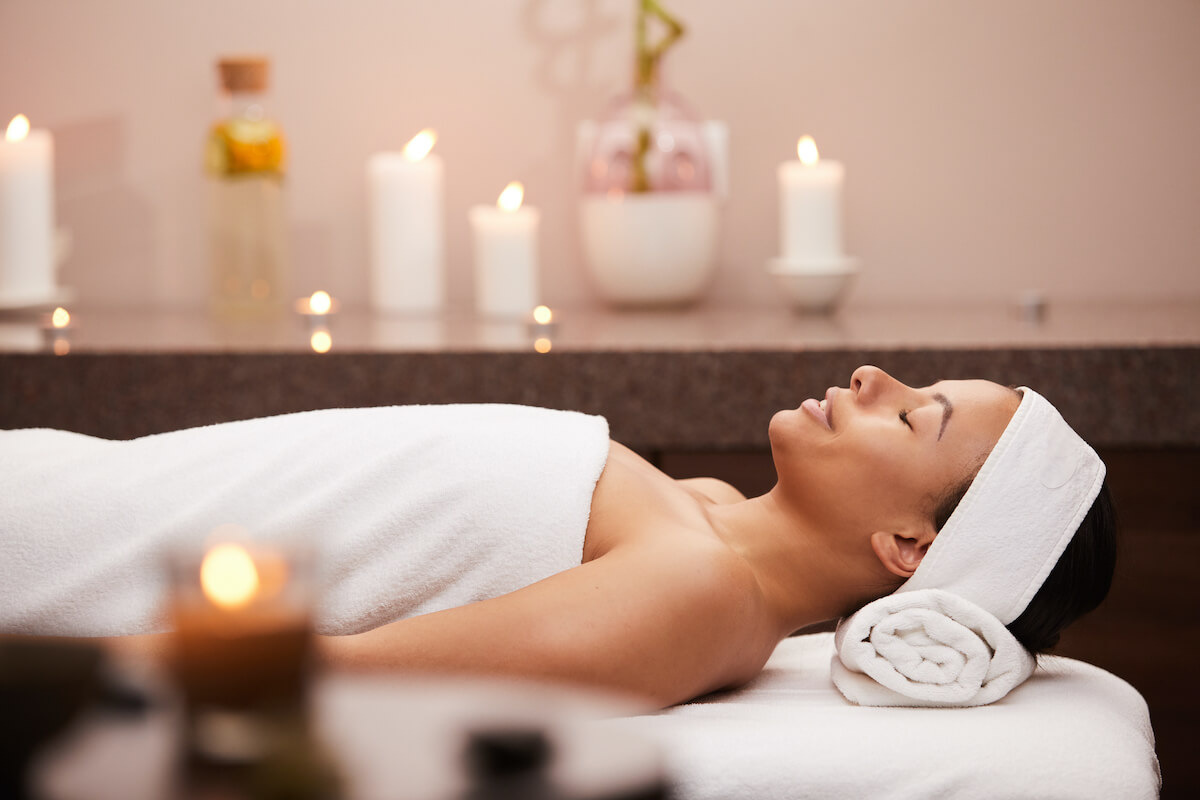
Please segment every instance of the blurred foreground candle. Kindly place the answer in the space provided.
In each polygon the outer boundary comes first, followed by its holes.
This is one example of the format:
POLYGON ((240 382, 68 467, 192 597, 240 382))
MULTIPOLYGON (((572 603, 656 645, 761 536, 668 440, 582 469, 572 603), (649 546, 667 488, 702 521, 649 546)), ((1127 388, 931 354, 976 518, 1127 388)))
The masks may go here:
POLYGON ((176 634, 171 669, 182 691, 187 711, 189 746, 193 757, 229 762, 256 760, 279 729, 303 725, 307 674, 311 647, 310 623, 311 585, 307 559, 301 553, 255 549, 232 540, 218 542, 201 554, 192 552, 175 554, 172 562, 171 609, 176 634))
POLYGON ((524 190, 520 182, 511 182, 501 194, 495 206, 476 206, 470 209, 469 217, 474 238, 476 307, 483 316, 519 319, 528 315, 538 300, 538 279, 537 240, 540 215, 536 208, 522 207, 524 190))
POLYGON ((840 162, 820 159, 815 142, 810 136, 803 136, 797 146, 798 159, 780 164, 778 171, 782 259, 800 264, 821 265, 842 260, 844 256, 842 239, 841 204, 844 169, 840 162))
POLYGON ((0 149, 0 307, 38 304, 52 297, 55 291, 53 165, 53 140, 48 130, 30 129, 29 120, 23 115, 16 115, 8 125, 0 149))
POLYGON ((402 153, 384 152, 371 156, 367 168, 369 199, 369 244, 372 306, 383 312, 436 312, 444 306, 443 225, 443 167, 441 159, 430 151, 436 141, 436 132, 425 128, 409 142, 402 153))

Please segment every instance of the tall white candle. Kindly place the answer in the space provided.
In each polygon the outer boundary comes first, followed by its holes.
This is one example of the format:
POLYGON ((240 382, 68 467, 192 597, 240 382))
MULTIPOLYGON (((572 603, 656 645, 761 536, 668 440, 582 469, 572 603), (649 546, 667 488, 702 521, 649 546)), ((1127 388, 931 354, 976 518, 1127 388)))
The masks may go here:
POLYGON ((47 130, 30 130, 27 118, 20 114, 8 125, 4 139, 0 144, 0 307, 47 302, 55 293, 53 167, 53 139, 47 130))
POLYGON ((440 158, 429 152, 436 140, 435 131, 426 129, 411 140, 402 152, 385 152, 374 154, 368 164, 371 301, 374 309, 385 312, 427 312, 441 310, 445 300, 443 212, 443 166, 440 158))
POLYGON ((539 301, 537 237, 540 215, 536 207, 522 207, 523 187, 519 182, 512 182, 501 193, 496 206, 476 206, 470 209, 469 218, 474 237, 476 305, 479 314, 493 317, 516 318, 527 317, 539 301))
POLYGON ((782 258, 800 265, 810 262, 816 266, 843 258, 841 207, 844 168, 840 162, 820 159, 815 143, 811 137, 804 136, 797 145, 798 159, 785 162, 778 167, 780 202, 780 223, 782 258))

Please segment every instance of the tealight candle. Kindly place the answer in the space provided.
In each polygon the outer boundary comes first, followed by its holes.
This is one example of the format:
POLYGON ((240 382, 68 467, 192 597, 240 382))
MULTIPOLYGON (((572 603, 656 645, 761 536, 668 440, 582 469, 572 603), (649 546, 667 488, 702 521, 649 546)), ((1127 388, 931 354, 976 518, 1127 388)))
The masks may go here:
POLYGON ((443 166, 440 158, 430 152, 436 140, 436 132, 426 128, 409 141, 402 152, 381 152, 370 157, 367 167, 369 198, 369 247, 372 306, 382 312, 427 312, 440 310, 444 304, 443 227, 443 166))
POLYGON ((495 206, 476 206, 470 209, 469 218, 474 238, 476 306, 479 313, 485 316, 519 319, 528 314, 539 298, 537 239, 540 215, 536 208, 523 205, 524 188, 519 182, 511 182, 502 192, 495 206))
POLYGON ((780 203, 780 225, 782 260, 794 263, 798 269, 810 264, 818 268, 843 260, 841 208, 844 171, 842 163, 820 158, 815 142, 810 136, 800 138, 797 147, 798 160, 785 162, 778 167, 780 203))
POLYGON ((557 322, 553 311, 547 305, 538 305, 531 312, 527 323, 530 334, 536 337, 552 337, 557 329, 557 322))
POLYGON ((42 327, 49 345, 56 355, 67 355, 70 351, 70 341, 67 335, 73 324, 70 313, 62 306, 56 308, 52 313, 44 317, 42 327))
POLYGON ((9 124, 0 147, 0 307, 44 302, 55 293, 53 166, 53 140, 48 130, 30 129, 29 120, 23 115, 17 115, 9 124))
POLYGON ((339 307, 337 300, 333 298, 325 290, 316 290, 311 296, 300 298, 294 304, 295 311, 303 316, 313 318, 324 318, 336 313, 339 307))

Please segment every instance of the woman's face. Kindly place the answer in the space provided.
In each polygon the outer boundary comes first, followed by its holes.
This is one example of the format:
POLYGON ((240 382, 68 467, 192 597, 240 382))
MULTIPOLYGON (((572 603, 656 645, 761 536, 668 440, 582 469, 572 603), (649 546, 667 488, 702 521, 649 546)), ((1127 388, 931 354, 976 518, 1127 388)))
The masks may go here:
POLYGON ((1019 404, 1020 396, 1010 389, 985 380, 942 381, 924 388, 909 387, 876 367, 864 366, 852 373, 849 388, 829 388, 824 399, 808 399, 797 409, 778 412, 771 420, 769 432, 779 483, 778 490, 823 525, 869 533, 876 531, 900 532, 913 526, 932 527, 932 510, 945 493, 973 474, 996 443, 1019 404))

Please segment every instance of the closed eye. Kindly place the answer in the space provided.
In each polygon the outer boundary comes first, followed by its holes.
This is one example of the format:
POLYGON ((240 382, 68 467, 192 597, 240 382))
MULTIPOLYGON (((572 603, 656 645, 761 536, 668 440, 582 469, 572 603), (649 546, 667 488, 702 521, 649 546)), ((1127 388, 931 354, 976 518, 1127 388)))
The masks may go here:
POLYGON ((908 410, 901 410, 899 413, 899 418, 910 430, 914 430, 912 425, 908 418, 908 410))

